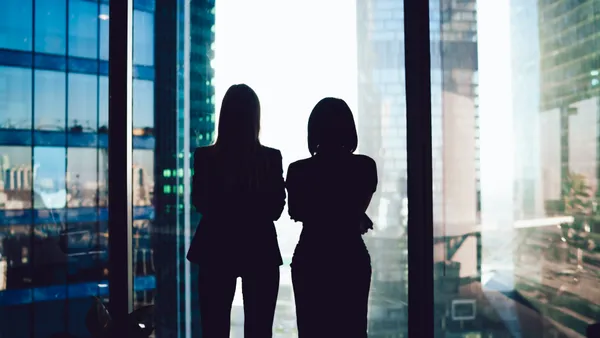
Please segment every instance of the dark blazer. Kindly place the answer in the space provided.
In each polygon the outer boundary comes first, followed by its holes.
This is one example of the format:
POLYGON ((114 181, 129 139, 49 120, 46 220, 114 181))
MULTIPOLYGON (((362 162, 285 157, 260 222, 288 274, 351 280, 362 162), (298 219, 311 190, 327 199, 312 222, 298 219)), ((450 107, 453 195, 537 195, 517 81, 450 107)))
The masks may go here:
POLYGON ((280 217, 285 205, 286 194, 282 166, 282 157, 279 150, 261 146, 252 156, 222 156, 214 146, 195 149, 194 158, 194 172, 192 182, 192 203, 202 216, 187 255, 188 260, 204 268, 229 269, 281 265, 282 259, 279 248, 274 223, 280 217))

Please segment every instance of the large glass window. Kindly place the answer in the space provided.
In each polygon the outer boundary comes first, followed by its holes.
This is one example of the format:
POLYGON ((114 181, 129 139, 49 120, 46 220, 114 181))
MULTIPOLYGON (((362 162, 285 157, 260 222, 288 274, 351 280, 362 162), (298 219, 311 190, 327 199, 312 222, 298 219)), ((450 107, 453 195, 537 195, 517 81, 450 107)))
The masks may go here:
POLYGON ((75 60, 67 65, 64 55, 93 59, 98 57, 98 26, 103 32, 104 46, 99 53, 107 60, 108 28, 108 7, 93 1, 67 0, 16 1, 0 1, 5 20, 0 21, 0 49, 4 49, 0 64, 0 314, 0 337, 52 337, 69 333, 78 337, 90 336, 85 325, 85 315, 92 304, 91 295, 108 296, 108 230, 107 223, 108 189, 107 170, 108 78, 94 73, 107 71, 105 65, 95 66, 92 60, 75 60), (67 73, 66 69, 74 68, 87 73, 67 73), (104 127, 103 133, 97 134, 99 120, 104 127), (31 51, 34 40, 33 55, 25 55, 20 51, 31 51))
POLYGON ((69 32, 68 49, 69 47, 68 55, 73 56, 91 58, 97 58, 98 46, 98 23, 99 17, 98 8, 98 4, 93 2, 80 0, 70 0, 68 5, 69 15, 68 28, 69 32))
POLYGON ((32 70, 28 68, 21 68, 0 66, 0 130, 5 129, 31 129, 32 113, 32 70))
POLYGON ((435 214, 436 329, 439 337, 470 332, 481 336, 542 337, 584 337, 588 326, 597 321, 600 279, 598 192, 600 88, 600 69, 599 54, 588 46, 598 46, 600 14, 597 1, 472 1, 445 2, 431 6, 431 28, 439 33, 432 43, 432 117, 440 122, 433 132, 439 161, 434 158, 434 173, 438 172, 441 179, 433 194, 441 203, 435 214))
POLYGON ((33 18, 32 5, 32 0, 27 0, 23 1, 19 0, 4 0, 0 6, 3 14, 3 19, 0 23, 0 48, 28 51, 32 51, 32 32, 33 26, 32 22, 33 18))
POLYGON ((65 121, 66 117, 66 74, 63 72, 40 70, 35 69, 34 72, 34 101, 35 111, 34 115, 35 119, 35 129, 42 130, 59 130, 64 131, 66 125, 65 121))
POLYGON ((66 51, 67 37, 66 39, 67 31, 66 33, 67 21, 66 17, 67 7, 67 0, 35 0, 35 33, 35 51, 44 53, 64 55, 66 51))

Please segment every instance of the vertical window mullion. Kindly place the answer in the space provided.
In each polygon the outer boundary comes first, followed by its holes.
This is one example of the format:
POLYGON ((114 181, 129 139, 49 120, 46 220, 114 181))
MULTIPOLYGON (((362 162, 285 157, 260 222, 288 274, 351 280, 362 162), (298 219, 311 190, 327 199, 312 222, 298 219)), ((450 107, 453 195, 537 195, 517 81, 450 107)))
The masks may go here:
POLYGON ((404 0, 404 11, 411 15, 404 15, 405 41, 405 56, 407 127, 407 155, 408 177, 407 189, 408 201, 408 278, 409 282, 408 293, 408 313, 409 321, 408 330, 410 338, 434 337, 433 240, 432 169, 431 92, 430 63, 431 65, 429 26, 429 1, 404 0))
MULTIPOLYGON (((111 1, 109 9, 109 103, 108 164, 109 225, 109 295, 111 310, 114 319, 122 321, 133 308, 132 241, 132 88, 132 28, 133 0, 122 0, 120 1, 111 1)), ((119 326, 125 323, 114 323, 119 326)))

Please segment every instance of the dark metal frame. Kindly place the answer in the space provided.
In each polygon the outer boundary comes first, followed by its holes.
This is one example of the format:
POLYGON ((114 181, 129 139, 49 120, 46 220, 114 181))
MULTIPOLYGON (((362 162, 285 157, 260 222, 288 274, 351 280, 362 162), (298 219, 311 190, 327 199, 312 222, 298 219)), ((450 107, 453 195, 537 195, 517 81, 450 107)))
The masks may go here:
MULTIPOLYGON (((409 337, 425 338, 434 336, 433 249, 432 171, 430 52, 429 19, 429 1, 404 0, 405 55, 407 127, 408 196, 409 206, 408 231, 409 280, 408 311, 410 322, 408 327, 409 337)), ((109 111, 109 198, 110 308, 115 318, 124 318, 132 309, 133 290, 132 251, 132 59, 132 26, 133 0, 111 1, 110 11, 109 64, 109 92, 110 96, 109 111)))
POLYGON ((124 325, 123 321, 132 310, 133 304, 132 207, 132 82, 133 78, 132 55, 132 40, 133 0, 111 1, 109 12, 109 131, 108 139, 109 143, 108 157, 109 161, 108 171, 109 221, 109 307, 116 325, 124 325))
POLYGON ((429 17, 429 0, 404 0, 405 55, 407 130, 408 206, 408 311, 409 323, 408 327, 409 337, 422 338, 434 336, 433 238, 432 169, 431 93, 431 82, 430 77, 431 69, 429 17))

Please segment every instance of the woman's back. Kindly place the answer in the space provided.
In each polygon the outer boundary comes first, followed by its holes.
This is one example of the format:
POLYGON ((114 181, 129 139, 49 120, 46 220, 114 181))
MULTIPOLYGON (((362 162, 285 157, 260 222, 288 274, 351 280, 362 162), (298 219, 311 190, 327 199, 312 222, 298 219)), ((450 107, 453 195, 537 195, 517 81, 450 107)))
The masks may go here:
POLYGON ((242 261, 252 264, 281 264, 276 232, 273 222, 279 218, 285 204, 285 189, 282 175, 281 154, 278 150, 261 146, 251 153, 233 155, 222 152, 215 147, 198 148, 195 153, 194 173, 192 188, 192 202, 202 217, 188 254, 190 260, 207 265, 227 266, 242 261))
POLYGON ((362 254, 366 252, 361 236, 360 222, 377 184, 376 164, 370 157, 361 155, 341 154, 333 156, 324 156, 318 155, 291 164, 288 170, 287 181, 289 214, 293 220, 303 223, 303 229, 295 254, 295 259, 304 257, 341 254, 346 255, 352 252, 362 254))

